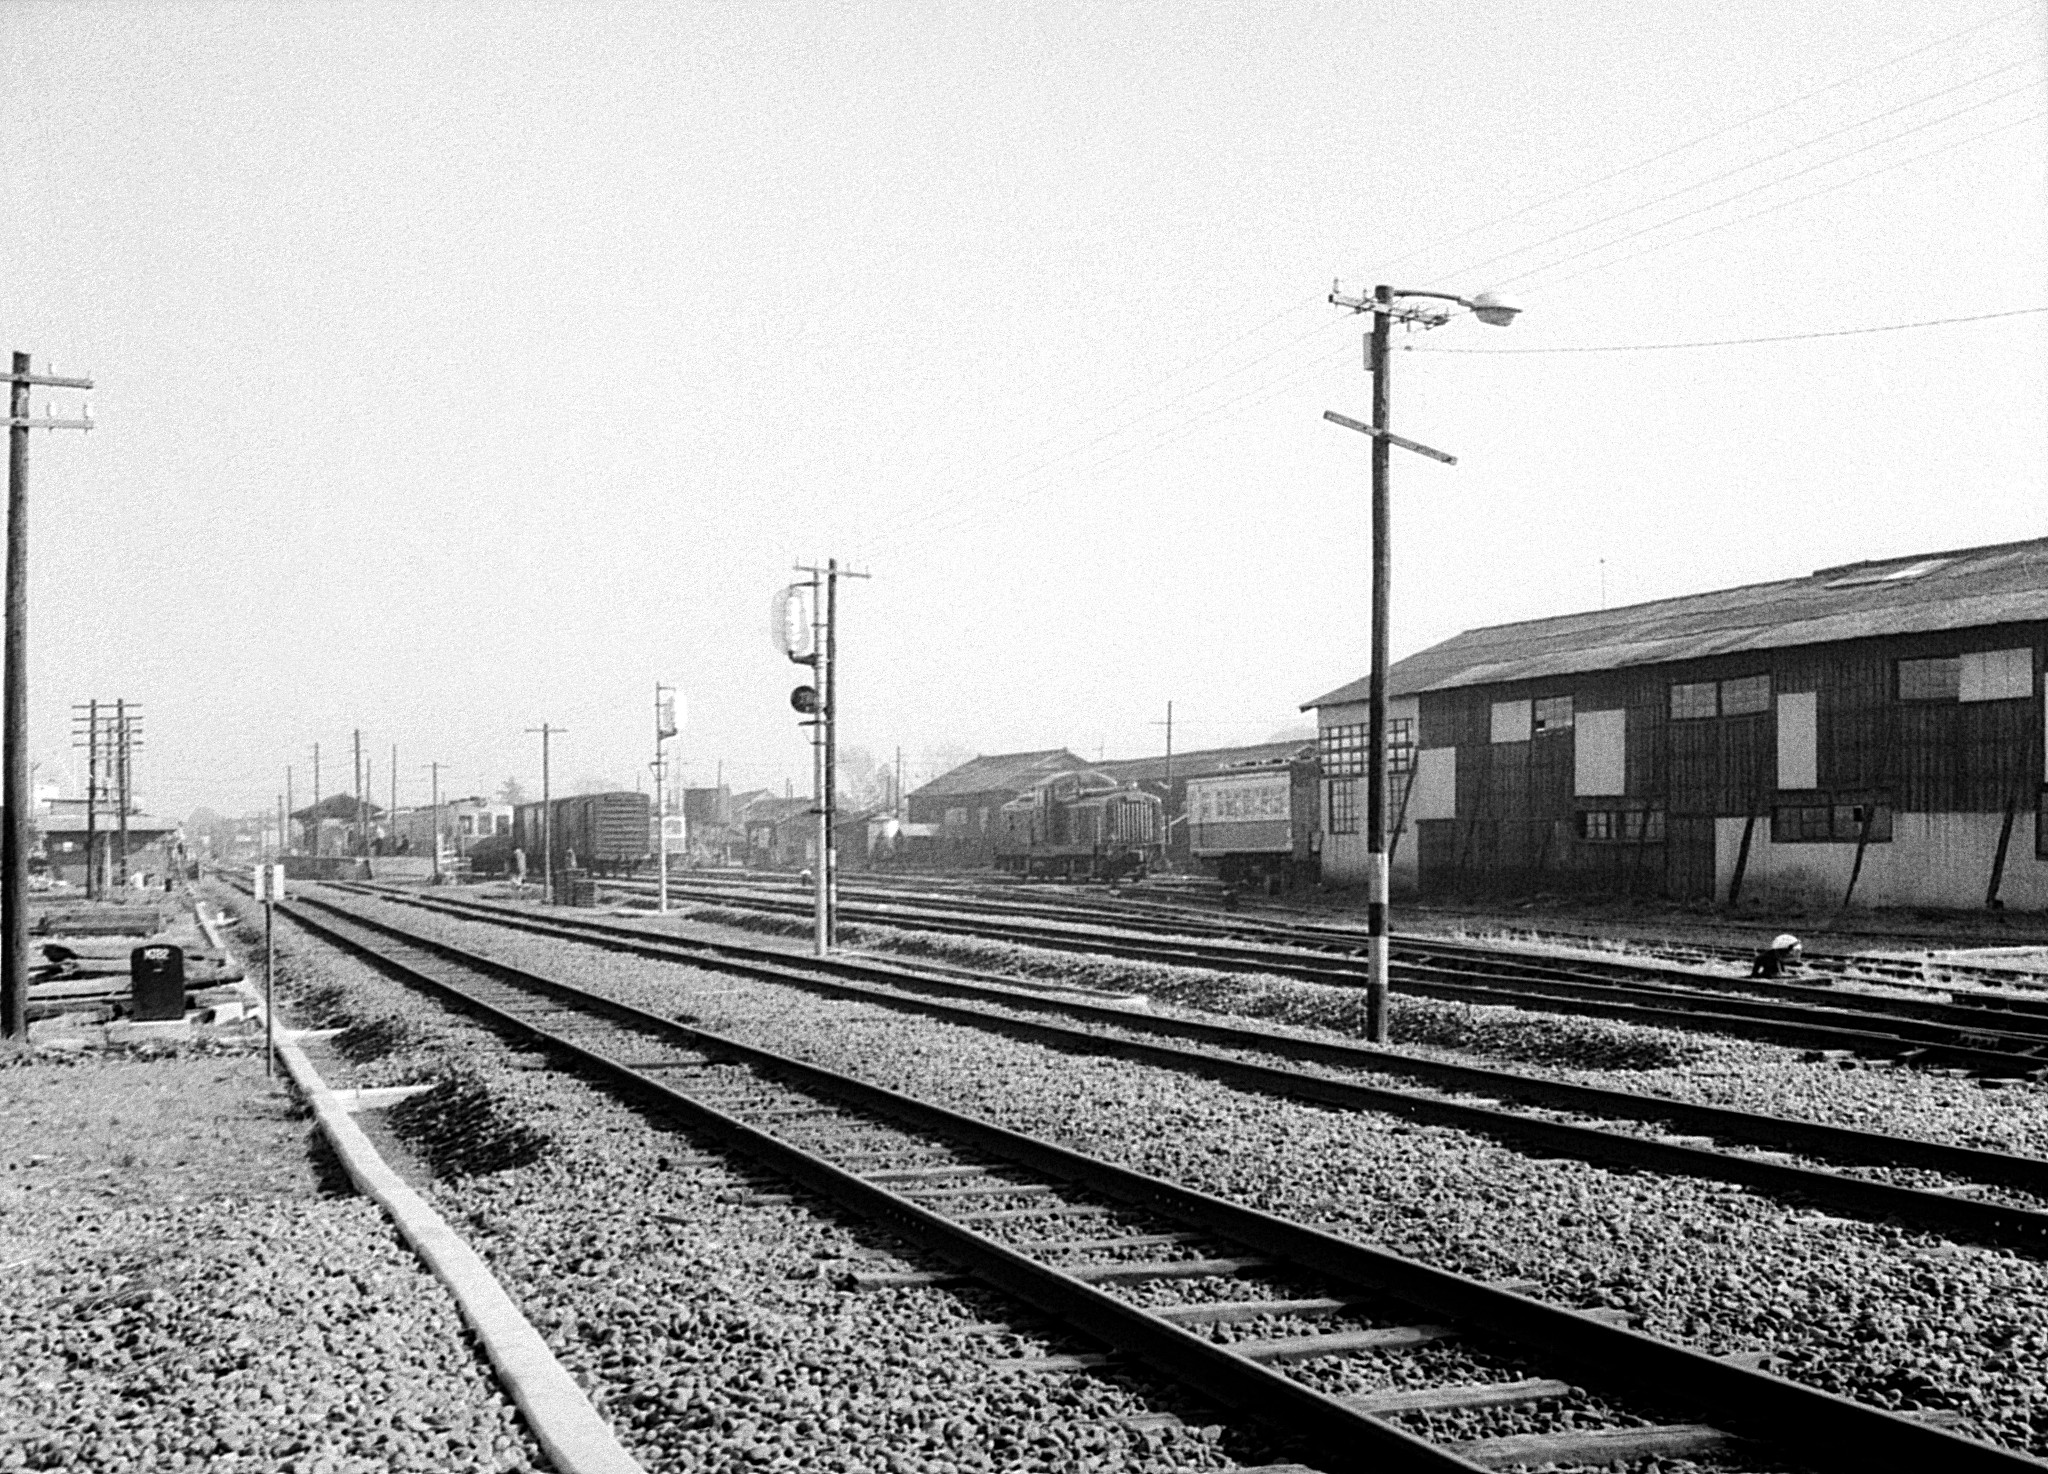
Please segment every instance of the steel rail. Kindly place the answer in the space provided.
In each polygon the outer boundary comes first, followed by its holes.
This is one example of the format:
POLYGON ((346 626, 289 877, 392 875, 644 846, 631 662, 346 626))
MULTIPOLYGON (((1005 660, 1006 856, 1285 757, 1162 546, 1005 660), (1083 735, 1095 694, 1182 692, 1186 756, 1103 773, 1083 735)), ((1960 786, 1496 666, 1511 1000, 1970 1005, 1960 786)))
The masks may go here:
MULTIPOLYGON (((1796 1144, 1810 1151, 1872 1165, 1917 1167, 2048 1196, 2048 1160, 1676 1102, 1624 1092, 1406 1057, 1370 1046, 1330 1043, 1047 996, 983 981, 961 983, 878 962, 856 963, 665 937, 582 922, 506 917, 535 923, 522 929, 621 950, 937 1016, 1069 1049, 1111 1054, 1210 1077, 1258 1092, 1448 1125, 1593 1161, 1746 1184, 1875 1217, 1894 1216, 1950 1233, 2034 1247, 2048 1243, 2048 1212, 1864 1179, 1685 1143, 1665 1141, 1183 1049, 1014 1018, 979 1007, 904 995, 904 988, 1220 1046, 1418 1078, 1444 1088, 1488 1093, 1594 1114, 1685 1125, 1776 1149, 1796 1144)), ((379 899, 500 922, 496 909, 381 892, 379 899)))
MULTIPOLYGON (((972 908, 988 912, 1185 935, 1191 933, 1256 942, 1279 942, 1307 950, 1363 955, 1364 934, 1328 924, 1217 916, 1177 905, 1115 897, 1094 904, 990 895, 987 888, 920 893, 907 887, 873 884, 847 892, 876 904, 916 909, 930 907, 972 908)), ((1581 959, 1558 958, 1535 947, 1599 940, 1570 934, 1531 934, 1530 943, 1480 943, 1407 932, 1394 938, 1398 948, 1458 949, 1490 959, 1512 957, 1531 962, 1580 963, 1605 975, 1675 976, 1703 986, 1753 990, 1763 981, 1701 971, 1685 963, 1686 953, 1745 962, 1756 950, 1704 944, 1637 944, 1661 954, 1662 962, 1592 956, 1581 959)), ((2048 990, 2048 972, 1968 963, 1921 963, 1898 959, 1808 953, 1804 961, 1816 970, 1842 972, 1857 966, 1898 975, 1931 967, 1956 974, 1981 977, 1994 986, 2031 983, 2048 990)), ((708 896, 751 890, 756 897, 790 895, 787 884, 724 876, 714 880, 671 880, 671 891, 708 896)), ((2004 996, 1973 1000, 1988 1008, 2048 1012, 2048 1000, 2004 996)), ((1824 994, 1825 986, 1793 983, 1763 984, 1784 990, 1786 998, 1824 994)), ((649 893, 645 881, 614 878, 604 885, 633 894, 649 893)))
MULTIPOLYGON (((1808 1047, 1840 1047, 1883 1054, 1909 1053, 1990 1073, 2024 1075, 2048 1069, 2048 1037, 1994 1030, 1988 1026, 1938 1028, 1907 1019, 1884 1018, 1899 1027, 1893 1033, 1863 1026, 1856 1014, 1843 1012, 1847 1022, 1829 1021, 1836 1009, 1805 1006, 1812 1021, 1798 1017, 1799 1006, 1617 984, 1533 979, 1510 963, 1499 987, 1430 973, 1426 965, 1397 957, 1396 980, 1403 992, 1450 1001, 1506 1006, 1777 1041, 1808 1047), (2008 1039, 2024 1048, 1992 1047, 2008 1039)), ((1052 950, 1096 954, 1172 966, 1275 975, 1333 986, 1358 986, 1365 972, 1304 954, 1290 956, 1197 942, 1157 942, 972 921, 943 915, 893 916, 884 907, 842 906, 841 918, 1003 941, 1052 950)), ((802 908, 792 903, 754 897, 738 903, 747 908, 792 913, 802 908)))
MULTIPOLYGON (((1561 1358, 1662 1402, 1699 1407, 1733 1430, 1791 1448, 1825 1468, 1911 1471, 2044 1470, 2048 1463, 1595 1319, 1010 1130, 982 1119, 691 1026, 330 906, 350 921, 446 959, 653 1033, 669 1033, 704 1053, 742 1061, 887 1116, 909 1121, 1048 1175, 1199 1226, 1259 1252, 1347 1284, 1376 1291, 1561 1358)), ((684 1112, 720 1138, 759 1152, 805 1185, 919 1235, 993 1285, 1227 1403, 1317 1444, 1333 1468, 1473 1469, 1478 1466, 1082 1283, 598 1053, 467 995, 304 914, 305 899, 285 905, 286 915, 338 944, 394 968, 530 1037, 539 1037, 593 1070, 684 1112)))

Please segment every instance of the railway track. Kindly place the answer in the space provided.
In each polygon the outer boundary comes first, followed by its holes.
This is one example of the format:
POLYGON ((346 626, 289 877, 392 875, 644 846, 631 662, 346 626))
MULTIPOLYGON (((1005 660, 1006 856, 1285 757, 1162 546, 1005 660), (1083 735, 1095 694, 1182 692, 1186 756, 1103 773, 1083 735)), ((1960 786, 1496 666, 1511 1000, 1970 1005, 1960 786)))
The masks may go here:
MULTIPOLYGON (((1020 885, 965 879, 868 876, 841 890, 845 895, 883 897, 909 905, 924 899, 958 904, 970 898, 978 909, 1107 924, 1111 919, 1130 928, 1280 942, 1299 948, 1363 955, 1366 939, 1358 929, 1325 921, 1254 915, 1223 915, 1203 903, 1145 898, 1117 892, 1025 895, 1020 885)), ((1912 985, 1946 987, 1960 981, 1988 988, 2035 988, 2048 993, 2048 971, 1986 962, 1902 958, 1866 953, 1805 952, 1807 971, 1832 978, 1885 979, 1912 985)), ((1697 940, 1629 939, 1630 951, 1685 967, 1746 964, 1775 926, 1742 945, 1697 940)), ((797 895, 805 893, 787 877, 729 871, 710 884, 797 895)), ((1514 928, 1533 946, 1588 948, 1614 939, 1568 931, 1514 928)), ((1887 936, 1880 940, 1902 947, 1924 944, 1934 950, 1951 938, 1887 936)), ((1422 933, 1405 933, 1395 940, 1458 946, 1455 940, 1422 933)), ((670 877, 672 894, 702 881, 684 872, 670 877)), ((618 881, 610 884, 652 892, 652 881, 618 881)), ((1608 966, 1626 967, 1618 958, 1608 966)))
MULTIPOLYGON (((301 898, 281 908, 294 922, 527 1042, 542 1045, 613 1088, 671 1112, 699 1135, 769 1166, 804 1192, 876 1221, 1102 1350, 1018 1363, 1045 1371, 1137 1362, 1272 1429, 1319 1469, 1473 1470, 1514 1462, 1590 1462, 1699 1453, 1741 1436, 1821 1468, 1864 1470, 2043 1470, 2043 1462, 1628 1330, 1610 1319, 1541 1303, 1516 1287, 1472 1280, 1190 1189, 470 953, 324 899, 301 898), (1575 1383, 1602 1389, 1585 1417, 1607 1423, 1560 1433, 1435 1444, 1397 1423, 1403 1414, 1435 1409, 1497 1407, 1572 1394, 1575 1383), (1343 1359, 1365 1353, 1384 1357, 1458 1341, 1501 1372, 1495 1381, 1361 1394, 1344 1391, 1343 1359), (1646 1422, 1633 1409, 1682 1409, 1705 1422, 1646 1422)), ((944 1272, 919 1272, 913 1282, 941 1282, 944 1272)))
MULTIPOLYGON (((1427 939, 1401 938, 1394 949, 1393 984, 1403 992, 1450 1001, 1514 1007, 1717 1033, 2021 1076, 2048 1070, 2048 1000, 2002 994, 1956 1002, 1905 998, 1588 959, 1558 959, 1427 939)), ((1228 940, 1119 934, 1119 923, 1094 916, 1081 921, 989 913, 977 903, 970 908, 896 899, 841 902, 841 919, 1177 966, 1273 975, 1338 986, 1362 986, 1366 969, 1356 958, 1228 940)), ((809 902, 781 894, 697 887, 688 898, 790 916, 809 915, 809 902)))
POLYGON ((861 958, 819 959, 773 950, 679 938, 581 918, 540 917, 489 905, 373 888, 347 887, 349 891, 431 912, 935 1016, 1076 1052, 1107 1053, 1218 1079, 1247 1091, 1456 1127, 1549 1155, 1729 1182, 1871 1218, 1894 1218, 1942 1233, 2037 1248, 2048 1245, 2048 1160, 1641 1095, 1218 1022, 1162 1016, 1014 986, 963 972, 861 958), (1935 1185, 1909 1186, 1784 1160, 1785 1153, 1864 1168, 1941 1176, 1935 1185), (1397 1088, 1310 1070, 1308 1065, 1404 1079, 1421 1088, 1397 1088), (1536 1111, 1656 1127, 1656 1135, 1632 1134, 1536 1111), (2021 1201, 1984 1200, 1970 1195, 1986 1188, 2023 1196, 2021 1201))

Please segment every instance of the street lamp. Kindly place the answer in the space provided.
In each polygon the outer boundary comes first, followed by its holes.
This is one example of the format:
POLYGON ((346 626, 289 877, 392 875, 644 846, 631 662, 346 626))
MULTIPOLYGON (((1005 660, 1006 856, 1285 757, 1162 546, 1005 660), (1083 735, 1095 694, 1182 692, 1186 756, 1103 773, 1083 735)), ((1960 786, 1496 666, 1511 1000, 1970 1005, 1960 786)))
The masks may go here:
POLYGON ((1386 822, 1386 687, 1389 593, 1389 452, 1394 444, 1454 465, 1450 455, 1391 434, 1389 325, 1395 319, 1433 329, 1449 320, 1451 312, 1436 307, 1398 305, 1405 300, 1427 299, 1458 304, 1490 326, 1507 327, 1522 308, 1510 298, 1490 291, 1468 298, 1446 293, 1376 286, 1371 297, 1346 298, 1335 284, 1328 300, 1334 305, 1375 315, 1370 337, 1369 365, 1373 376, 1372 424, 1365 425, 1326 412, 1326 418, 1372 436, 1372 552, 1371 641, 1367 746, 1368 814, 1368 954, 1367 1031, 1371 1043, 1388 1042, 1388 942, 1387 909, 1389 886, 1386 822))

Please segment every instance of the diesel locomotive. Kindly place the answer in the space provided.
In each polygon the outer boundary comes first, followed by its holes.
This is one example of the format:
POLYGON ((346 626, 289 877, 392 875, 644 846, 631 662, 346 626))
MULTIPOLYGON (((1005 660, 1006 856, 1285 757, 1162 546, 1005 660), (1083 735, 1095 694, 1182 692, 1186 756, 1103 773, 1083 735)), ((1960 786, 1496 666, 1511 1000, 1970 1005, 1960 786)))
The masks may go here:
POLYGON ((1165 833, 1162 802, 1157 796, 1121 784, 1101 772, 1083 770, 1052 774, 998 810, 994 850, 997 867, 1024 877, 1109 880, 1141 876, 1161 860, 1165 833))

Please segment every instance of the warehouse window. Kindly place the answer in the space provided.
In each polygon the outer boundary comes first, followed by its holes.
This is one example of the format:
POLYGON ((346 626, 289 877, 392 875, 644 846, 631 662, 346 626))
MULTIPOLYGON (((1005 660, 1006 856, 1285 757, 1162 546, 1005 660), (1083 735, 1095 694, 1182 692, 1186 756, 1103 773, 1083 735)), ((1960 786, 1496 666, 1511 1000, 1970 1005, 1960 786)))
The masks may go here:
POLYGON ((1717 696, 1717 682, 1674 684, 1671 688, 1671 717, 1675 720, 1710 718, 1718 715, 1717 696))
POLYGON ((947 808, 945 815, 945 826, 949 829, 963 830, 967 828, 968 822, 968 811, 965 807, 947 808))
POLYGON ((1767 674, 1715 682, 1673 684, 1671 688, 1671 717, 1676 720, 1683 720, 1762 713, 1769 710, 1771 702, 1771 677, 1767 674))
POLYGON ((1720 698, 1721 714, 1727 716, 1767 712, 1771 699, 1771 679, 1768 674, 1724 681, 1720 683, 1720 698))
POLYGON ((2034 652, 2029 646, 2013 649, 1965 654, 1961 659, 1959 700, 1966 702, 2029 698, 2033 694, 2034 676, 2034 652))
POLYGON ((1573 699, 1569 696, 1537 699, 1534 703, 1533 716, 1533 731, 1538 736, 1569 730, 1573 725, 1573 699))
POLYGON ((1494 745, 1526 741, 1531 738, 1532 718, 1532 703, 1529 699, 1491 703, 1491 725, 1490 740, 1494 745))
POLYGON ((1389 773, 1400 774, 1411 772, 1415 764, 1416 741, 1415 736, 1415 720, 1407 718, 1390 719, 1388 726, 1388 744, 1387 765, 1389 773))
POLYGON ((1368 747, 1366 723, 1321 728, 1319 734, 1321 765, 1325 776, 1362 775, 1366 771, 1368 747))
POLYGON ((1358 780, 1351 778, 1339 778, 1327 782, 1328 798, 1329 834, 1356 834, 1359 828, 1358 817, 1358 780))
POLYGON ((1892 812, 1887 802, 1853 794, 1832 795, 1833 802, 1776 806, 1772 814, 1771 838, 1774 843, 1856 843, 1862 839, 1867 815, 1869 826, 1868 839, 1872 842, 1889 842, 1892 838, 1892 812))
POLYGON ((1662 842, 1665 836, 1664 811, 1659 808, 1584 810, 1576 814, 1578 839, 1592 843, 1662 842))
POLYGON ((1898 700, 1905 701, 1952 702, 1960 699, 1962 661, 1958 656, 1930 659, 1902 660, 1897 663, 1898 700))

